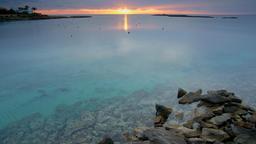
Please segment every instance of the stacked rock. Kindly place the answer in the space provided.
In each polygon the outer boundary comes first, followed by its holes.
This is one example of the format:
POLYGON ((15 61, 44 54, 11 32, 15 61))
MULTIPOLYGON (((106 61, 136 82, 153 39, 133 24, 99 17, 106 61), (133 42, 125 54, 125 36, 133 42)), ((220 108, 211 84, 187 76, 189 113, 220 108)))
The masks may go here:
POLYGON ((242 104, 242 100, 233 93, 225 90, 209 91, 208 90, 206 94, 202 94, 202 90, 200 89, 194 92, 187 92, 183 89, 179 89, 177 96, 179 100, 179 104, 190 104, 196 102, 198 102, 197 108, 194 109, 193 114, 193 118, 187 121, 181 125, 171 125, 163 124, 166 122, 169 115, 172 111, 172 109, 160 105, 156 105, 156 109, 155 128, 150 128, 136 129, 133 136, 134 143, 138 143, 143 144, 143 143, 158 144, 256 144, 256 111, 251 107, 242 104))
POLYGON ((184 94, 180 97, 180 93, 184 93, 184 90, 179 89, 178 93, 179 103, 182 104, 188 104, 199 101, 199 103, 194 111, 194 117, 190 120, 183 124, 184 127, 195 130, 195 131, 200 134, 196 136, 194 135, 185 136, 189 143, 201 143, 199 142, 208 143, 218 143, 222 142, 226 143, 229 142, 233 142, 237 144, 256 144, 256 139, 251 136, 256 135, 256 131, 255 126, 256 118, 255 120, 256 111, 252 108, 248 106, 243 105, 241 99, 237 97, 234 93, 229 92, 225 90, 207 91, 207 94, 202 94, 202 90, 198 90, 195 92, 191 92, 184 94))

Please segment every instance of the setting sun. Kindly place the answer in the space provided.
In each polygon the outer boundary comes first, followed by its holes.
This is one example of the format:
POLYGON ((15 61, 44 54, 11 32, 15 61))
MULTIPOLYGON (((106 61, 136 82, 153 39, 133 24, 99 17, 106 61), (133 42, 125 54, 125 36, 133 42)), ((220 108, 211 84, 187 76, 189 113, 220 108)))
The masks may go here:
POLYGON ((120 14, 130 14, 131 12, 131 10, 126 8, 122 9, 119 9, 118 12, 120 14))

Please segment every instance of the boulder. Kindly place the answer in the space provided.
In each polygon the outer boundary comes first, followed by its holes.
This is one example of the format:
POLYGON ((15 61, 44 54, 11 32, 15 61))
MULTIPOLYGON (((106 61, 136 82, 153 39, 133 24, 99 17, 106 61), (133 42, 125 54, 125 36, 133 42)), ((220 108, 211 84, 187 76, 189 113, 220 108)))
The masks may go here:
POLYGON ((187 94, 187 91, 183 90, 185 89, 179 88, 178 91, 177 98, 180 98, 187 94))
POLYGON ((153 129, 149 129, 145 131, 144 132, 144 137, 148 139, 149 142, 150 140, 150 144, 186 144, 186 141, 185 141, 183 136, 180 134, 176 133, 173 131, 168 131, 163 128, 151 128, 153 129))
POLYGON ((169 116, 172 112, 172 109, 170 108, 164 107, 166 106, 156 104, 155 109, 156 107, 156 115, 154 123, 155 127, 162 127, 163 125, 167 120, 169 116))
POLYGON ((190 104, 194 102, 200 101, 201 99, 202 90, 200 89, 195 92, 190 92, 185 95, 184 96, 180 98, 179 103, 180 104, 190 104))
POLYGON ((204 128, 202 129, 202 133, 201 137, 206 140, 212 141, 213 142, 220 141, 220 142, 225 140, 231 137, 224 131, 219 129, 204 128))
POLYGON ((222 115, 218 116, 216 116, 210 119, 209 122, 210 122, 215 125, 219 125, 218 126, 223 124, 224 123, 228 120, 231 119, 231 114, 227 113, 223 113, 222 115))

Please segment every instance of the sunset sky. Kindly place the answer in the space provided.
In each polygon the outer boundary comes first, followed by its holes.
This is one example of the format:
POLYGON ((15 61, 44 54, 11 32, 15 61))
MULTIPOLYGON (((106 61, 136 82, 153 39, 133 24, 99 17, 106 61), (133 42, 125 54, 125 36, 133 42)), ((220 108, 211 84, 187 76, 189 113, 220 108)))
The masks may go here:
POLYGON ((256 14, 256 0, 0 0, 0 6, 3 7, 14 8, 20 6, 26 5, 33 6, 38 8, 40 12, 47 14, 110 14, 154 14, 158 13, 181 14, 256 14))

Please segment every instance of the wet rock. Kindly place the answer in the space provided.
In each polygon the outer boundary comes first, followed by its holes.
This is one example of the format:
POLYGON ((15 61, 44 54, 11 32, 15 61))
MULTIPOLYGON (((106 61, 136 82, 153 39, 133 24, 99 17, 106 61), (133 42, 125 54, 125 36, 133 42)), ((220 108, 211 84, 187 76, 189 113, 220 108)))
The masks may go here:
POLYGON ((190 92, 186 94, 182 97, 180 98, 179 103, 180 104, 190 104, 194 102, 200 101, 201 99, 202 90, 200 89, 195 92, 190 92))
POLYGON ((164 106, 156 104, 155 108, 156 110, 156 115, 154 123, 155 127, 162 127, 163 125, 167 120, 169 116, 172 112, 172 109, 170 108, 168 108, 164 106))
POLYGON ((210 119, 209 121, 214 124, 219 126, 220 125, 221 125, 227 121, 227 120, 231 119, 231 114, 227 113, 225 113, 219 116, 216 116, 210 119))
POLYGON ((186 144, 186 141, 185 141, 183 136, 179 134, 172 131, 168 131, 163 128, 155 128, 153 129, 149 129, 144 132, 144 136, 149 140, 151 144, 186 144))
POLYGON ((225 132, 225 131, 217 129, 203 128, 202 130, 202 134, 201 136, 203 139, 213 141, 213 142, 218 141, 223 141, 231 137, 225 132))
POLYGON ((187 91, 183 90, 185 89, 179 88, 178 91, 177 98, 181 98, 183 96, 187 94, 187 91))
POLYGON ((103 138, 98 144, 114 144, 113 140, 111 138, 107 137, 103 138))

